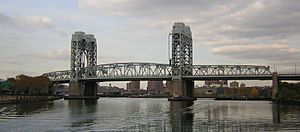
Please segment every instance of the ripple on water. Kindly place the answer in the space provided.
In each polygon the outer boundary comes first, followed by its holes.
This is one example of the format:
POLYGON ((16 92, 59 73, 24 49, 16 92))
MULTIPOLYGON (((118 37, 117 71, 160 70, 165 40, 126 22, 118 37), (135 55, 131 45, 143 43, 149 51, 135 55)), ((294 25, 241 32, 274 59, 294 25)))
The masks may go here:
POLYGON ((146 99, 124 98, 101 98, 96 102, 92 103, 83 101, 68 101, 60 100, 52 102, 0 105, 0 131, 89 131, 128 131, 132 132, 139 131, 153 132, 160 131, 168 132, 177 131, 262 131, 292 131, 299 130, 300 116, 300 111, 298 106, 281 106, 275 111, 272 103, 265 101, 247 101, 249 102, 236 101, 197 100, 190 106, 186 105, 189 103, 173 103, 169 102, 165 99, 146 99), (280 116, 280 123, 273 122, 276 117, 276 111, 280 116))

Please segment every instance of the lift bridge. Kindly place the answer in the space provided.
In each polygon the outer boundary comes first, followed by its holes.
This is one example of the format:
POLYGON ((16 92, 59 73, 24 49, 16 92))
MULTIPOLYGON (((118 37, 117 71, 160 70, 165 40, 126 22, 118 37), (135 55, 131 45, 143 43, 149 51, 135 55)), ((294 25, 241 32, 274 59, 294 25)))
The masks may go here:
POLYGON ((69 83, 69 93, 70 97, 79 98, 91 97, 96 96, 97 90, 97 86, 96 82, 113 81, 153 80, 167 80, 171 81, 171 99, 189 100, 194 99, 193 93, 194 81, 197 80, 273 80, 273 95, 274 99, 277 91, 279 80, 300 80, 300 76, 296 75, 279 75, 276 73, 272 73, 269 66, 249 65, 193 65, 193 54, 192 35, 190 27, 181 22, 179 23, 174 23, 172 30, 168 37, 169 43, 169 53, 172 55, 168 64, 150 63, 139 63, 135 62, 127 63, 119 63, 103 64, 97 65, 97 42, 93 35, 82 32, 76 32, 72 35, 71 48, 71 61, 70 70, 50 72, 42 75, 49 77, 51 81, 58 83, 69 83))

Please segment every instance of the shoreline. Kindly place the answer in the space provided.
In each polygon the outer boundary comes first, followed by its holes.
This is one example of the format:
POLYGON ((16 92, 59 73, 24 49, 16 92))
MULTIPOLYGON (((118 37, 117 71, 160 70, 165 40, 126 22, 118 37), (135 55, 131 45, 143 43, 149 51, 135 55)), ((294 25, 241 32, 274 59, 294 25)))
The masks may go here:
POLYGON ((284 105, 300 105, 300 100, 280 100, 282 101, 277 101, 276 103, 284 105))
POLYGON ((240 101, 272 101, 272 98, 233 98, 227 97, 228 98, 221 97, 223 98, 217 97, 216 96, 215 100, 225 100, 240 101))
POLYGON ((51 96, 43 95, 0 95, 0 104, 4 104, 19 103, 35 102, 46 101, 51 101, 55 100, 62 99, 62 97, 51 96))

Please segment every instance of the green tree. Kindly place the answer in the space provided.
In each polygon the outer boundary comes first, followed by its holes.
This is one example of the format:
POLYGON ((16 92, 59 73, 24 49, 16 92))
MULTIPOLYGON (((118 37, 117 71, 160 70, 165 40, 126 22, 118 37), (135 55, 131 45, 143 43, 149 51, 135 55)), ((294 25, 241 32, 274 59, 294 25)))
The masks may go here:
POLYGON ((47 94, 52 84, 49 78, 42 76, 31 77, 23 74, 19 75, 18 75, 15 80, 13 79, 10 80, 13 82, 15 82, 15 89, 17 93, 32 94, 47 94))

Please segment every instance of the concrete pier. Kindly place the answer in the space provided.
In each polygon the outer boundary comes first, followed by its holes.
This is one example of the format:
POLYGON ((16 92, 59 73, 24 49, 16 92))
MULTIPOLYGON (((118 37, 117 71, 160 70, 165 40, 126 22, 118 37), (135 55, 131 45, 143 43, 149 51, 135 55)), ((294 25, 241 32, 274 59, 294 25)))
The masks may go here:
POLYGON ((83 96, 84 94, 84 83, 78 80, 71 80, 69 84, 69 96, 83 96))
POLYGON ((279 85, 278 87, 279 83, 278 75, 275 71, 272 75, 272 100, 276 100, 277 93, 278 91, 278 89, 279 85))
POLYGON ((68 96, 63 99, 98 99, 99 97, 97 95, 97 84, 94 82, 84 82, 77 80, 71 80, 69 84, 69 96, 68 96))
POLYGON ((171 83, 171 87, 170 91, 171 95, 171 98, 167 99, 170 101, 173 100, 173 101, 190 100, 196 100, 196 98, 194 96, 194 81, 188 80, 172 80, 171 83))
POLYGON ((97 96, 97 83, 95 82, 85 82, 85 86, 84 93, 85 96, 97 96))

